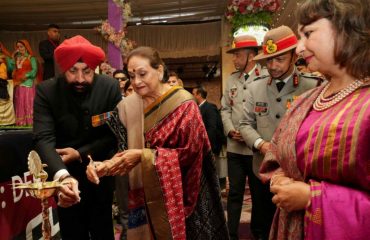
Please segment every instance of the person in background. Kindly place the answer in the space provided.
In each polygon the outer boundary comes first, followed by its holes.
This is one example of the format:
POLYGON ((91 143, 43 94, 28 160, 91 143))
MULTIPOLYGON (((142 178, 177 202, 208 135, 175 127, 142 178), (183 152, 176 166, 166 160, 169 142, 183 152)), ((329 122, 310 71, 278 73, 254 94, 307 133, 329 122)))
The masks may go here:
POLYGON ((327 83, 304 94, 298 98, 279 125, 272 139, 270 148, 266 155, 260 172, 265 179, 270 179, 270 190, 274 194, 273 201, 277 207, 269 239, 368 239, 370 234, 370 170, 370 150, 369 146, 370 126, 370 31, 369 27, 370 15, 368 11, 370 4, 369 0, 308 0, 298 5, 298 30, 300 38, 295 52, 306 60, 309 71, 319 71, 329 78, 327 83))
POLYGON ((15 90, 14 91, 14 100, 16 119, 16 126, 32 126, 33 122, 33 102, 35 95, 35 87, 38 70, 38 65, 36 57, 34 57, 33 52, 28 41, 26 40, 18 40, 15 45, 16 50, 13 54, 11 59, 8 61, 12 75, 15 90))
POLYGON ((125 96, 124 87, 126 83, 128 80, 127 73, 123 70, 117 70, 113 72, 113 78, 117 79, 119 82, 119 84, 123 98, 125 96))
POLYGON ((156 50, 150 47, 138 47, 130 52, 127 58, 127 67, 130 80, 135 90, 133 94, 122 100, 118 106, 119 119, 127 130, 127 136, 128 150, 116 154, 113 158, 98 165, 88 166, 87 172, 91 182, 98 182, 98 177, 107 174, 128 174, 130 187, 129 198, 130 206, 128 239, 228 239, 228 235, 224 213, 221 203, 220 191, 211 152, 211 148, 198 107, 190 93, 178 86, 171 87, 167 84, 168 74, 163 61, 156 50))
MULTIPOLYGON (((304 75, 297 71, 294 64, 296 57, 294 50, 297 45, 297 37, 289 27, 281 26, 267 32, 264 38, 263 47, 263 52, 255 57, 255 60, 266 60, 267 69, 270 74, 249 84, 245 102, 243 109, 243 116, 240 122, 240 132, 244 140, 249 148, 253 149, 253 170, 255 175, 259 177, 259 168, 268 148, 271 138, 281 119, 287 110, 298 96, 321 83, 321 79, 317 79, 310 75, 304 75), (276 44, 277 48, 273 50, 267 50, 270 44, 276 44)), ((272 195, 270 192, 268 183, 264 185, 256 190, 260 197, 260 201, 263 206, 257 214, 263 215, 265 219, 264 223, 262 239, 268 240, 271 225, 276 208, 272 201, 272 195)))
POLYGON ((171 71, 170 73, 169 71, 169 78, 168 82, 170 86, 179 86, 183 87, 183 83, 182 81, 175 72, 171 71))
POLYGON ((1 41, 0 44, 0 54, 4 55, 5 56, 4 63, 6 64, 7 70, 7 79, 8 79, 10 75, 11 77, 10 66, 11 68, 10 63, 12 59, 12 55, 2 43, 1 41))
POLYGON ((34 104, 34 125, 33 129, 35 148, 44 163, 48 165, 48 175, 54 180, 58 180, 63 184, 57 193, 58 201, 58 214, 62 239, 102 239, 113 240, 112 206, 114 179, 110 177, 102 178, 99 185, 91 184, 86 177, 85 170, 91 160, 100 161, 111 158, 117 150, 117 141, 108 126, 99 124, 93 116, 113 110, 117 103, 122 99, 117 81, 109 77, 95 74, 94 69, 104 60, 105 54, 101 48, 93 45, 83 37, 79 35, 66 40, 55 49, 55 59, 63 74, 53 78, 38 85, 34 104))
POLYGON ((297 59, 295 63, 295 65, 298 71, 304 73, 309 73, 309 70, 307 69, 307 65, 306 61, 302 58, 301 57, 297 59))
POLYGON ((6 81, 8 78, 7 73, 7 69, 6 56, 2 53, 0 53, 0 81, 6 81))
POLYGON ((6 56, 2 53, 0 51, 0 126, 15 124, 15 117, 13 101, 13 81, 8 81, 6 60, 6 56))
POLYGON ((111 77, 113 77, 113 73, 117 70, 115 69, 106 61, 105 61, 103 62, 99 65, 100 73, 100 74, 107 75, 111 77))
POLYGON ((267 71, 254 61, 253 59, 258 53, 259 46, 255 37, 249 35, 235 36, 231 50, 227 52, 234 55, 232 59, 237 71, 231 74, 227 81, 227 84, 221 102, 222 107, 221 113, 225 134, 227 137, 227 152, 228 176, 230 189, 228 194, 227 207, 227 215, 230 238, 234 240, 239 239, 239 226, 245 190, 246 180, 247 176, 252 199, 251 229, 253 236, 257 239, 261 238, 266 221, 265 216, 257 213, 264 208, 260 201, 257 189, 264 187, 253 172, 252 164, 253 158, 253 152, 245 143, 239 131, 240 121, 243 117, 243 105, 246 100, 247 91, 248 87, 256 78, 268 75, 267 71))
POLYGON ((212 151, 215 157, 217 173, 220 181, 220 186, 226 186, 226 175, 223 175, 221 172, 222 167, 221 167, 223 159, 219 158, 219 155, 221 151, 223 144, 226 144, 226 138, 224 132, 222 121, 219 110, 218 110, 216 105, 207 101, 207 92, 203 86, 198 86, 193 88, 192 93, 200 109, 201 114, 203 122, 205 126, 207 134, 211 144, 212 151))
POLYGON ((39 53, 41 57, 42 57, 44 61, 43 68, 43 80, 46 80, 51 78, 55 76, 54 52, 54 51, 59 44, 60 40, 60 29, 58 25, 54 24, 50 24, 47 29, 47 31, 48 39, 44 40, 39 43, 39 53))
POLYGON ((125 85, 123 89, 124 93, 124 96, 127 97, 133 93, 134 91, 134 89, 130 81, 126 81, 125 85))

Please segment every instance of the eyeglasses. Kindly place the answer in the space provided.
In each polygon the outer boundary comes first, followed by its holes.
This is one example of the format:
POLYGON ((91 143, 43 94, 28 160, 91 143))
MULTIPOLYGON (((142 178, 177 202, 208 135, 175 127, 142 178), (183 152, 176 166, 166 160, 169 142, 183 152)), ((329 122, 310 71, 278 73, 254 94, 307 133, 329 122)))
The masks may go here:
POLYGON ((114 78, 117 79, 119 81, 126 81, 129 79, 126 77, 118 77, 114 78))

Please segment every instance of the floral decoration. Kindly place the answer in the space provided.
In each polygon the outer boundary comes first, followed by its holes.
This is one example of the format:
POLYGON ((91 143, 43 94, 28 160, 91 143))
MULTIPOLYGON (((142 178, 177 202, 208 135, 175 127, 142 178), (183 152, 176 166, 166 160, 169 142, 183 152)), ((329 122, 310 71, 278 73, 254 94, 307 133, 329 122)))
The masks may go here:
POLYGON ((120 31, 116 32, 115 28, 110 25, 108 21, 109 20, 106 20, 102 22, 101 26, 97 27, 96 30, 102 34, 103 38, 112 43, 118 48, 121 50, 121 54, 124 56, 128 54, 134 47, 135 46, 135 42, 127 38, 126 33, 127 35, 127 28, 123 27, 120 31))
POLYGON ((114 27, 110 25, 109 21, 107 20, 102 21, 102 24, 95 29, 101 34, 103 38, 110 42, 120 49, 122 55, 124 56, 128 54, 134 47, 136 45, 135 42, 127 38, 127 23, 130 17, 132 16, 130 3, 126 0, 112 0, 118 7, 122 9, 122 28, 117 32, 114 27))
POLYGON ((239 28, 246 25, 271 25, 272 21, 272 13, 278 11, 281 5, 281 0, 230 0, 225 14, 226 19, 231 23, 232 27, 232 32, 234 32, 239 28))
POLYGON ((129 4, 128 0, 113 0, 113 1, 116 5, 118 7, 122 9, 122 21, 124 26, 126 26, 129 19, 132 15, 130 2, 129 4))

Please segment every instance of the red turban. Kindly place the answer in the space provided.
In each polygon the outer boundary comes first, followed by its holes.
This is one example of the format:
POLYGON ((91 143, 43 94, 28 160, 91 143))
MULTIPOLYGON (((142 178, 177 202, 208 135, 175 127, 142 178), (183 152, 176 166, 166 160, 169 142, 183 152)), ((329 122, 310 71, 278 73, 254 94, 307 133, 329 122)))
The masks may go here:
POLYGON ((87 40, 83 37, 79 35, 71 38, 64 41, 55 49, 54 53, 55 59, 59 66, 62 71, 65 72, 73 66, 76 62, 80 60, 88 65, 89 68, 94 69, 105 59, 105 53, 101 48, 96 46, 92 44, 87 40))

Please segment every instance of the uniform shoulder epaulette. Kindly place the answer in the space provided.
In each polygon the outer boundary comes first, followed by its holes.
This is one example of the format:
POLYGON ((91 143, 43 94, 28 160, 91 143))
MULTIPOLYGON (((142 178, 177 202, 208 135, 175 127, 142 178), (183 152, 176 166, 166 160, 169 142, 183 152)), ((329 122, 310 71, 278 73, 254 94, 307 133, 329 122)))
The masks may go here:
POLYGON ((263 76, 259 76, 253 79, 253 81, 261 80, 262 79, 267 78, 270 76, 268 75, 261 75, 263 76))
POLYGON ((299 75, 300 77, 309 78, 313 80, 316 80, 318 82, 317 86, 321 85, 321 82, 322 84, 325 80, 325 78, 324 77, 313 73, 299 72, 299 75))

